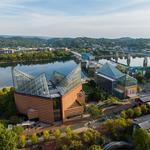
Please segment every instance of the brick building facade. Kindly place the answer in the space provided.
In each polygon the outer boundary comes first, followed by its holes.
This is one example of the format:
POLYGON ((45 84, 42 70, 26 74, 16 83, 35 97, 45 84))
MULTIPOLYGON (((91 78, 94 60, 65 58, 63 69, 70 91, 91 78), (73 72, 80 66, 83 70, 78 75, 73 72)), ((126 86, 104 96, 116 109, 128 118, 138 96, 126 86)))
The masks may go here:
POLYGON ((64 122, 69 119, 78 116, 82 116, 84 109, 82 105, 81 104, 85 102, 85 96, 83 91, 82 90, 81 75, 81 71, 80 66, 77 66, 70 74, 66 76, 62 76, 62 74, 55 73, 53 76, 53 81, 47 81, 46 77, 43 74, 35 78, 22 72, 17 70, 13 70, 13 76, 14 84, 16 91, 14 95, 15 97, 15 102, 18 109, 20 113, 25 115, 30 119, 38 119, 43 122, 50 123, 57 122, 55 121, 60 121, 64 122), (56 81, 55 79, 57 79, 57 83, 56 81))

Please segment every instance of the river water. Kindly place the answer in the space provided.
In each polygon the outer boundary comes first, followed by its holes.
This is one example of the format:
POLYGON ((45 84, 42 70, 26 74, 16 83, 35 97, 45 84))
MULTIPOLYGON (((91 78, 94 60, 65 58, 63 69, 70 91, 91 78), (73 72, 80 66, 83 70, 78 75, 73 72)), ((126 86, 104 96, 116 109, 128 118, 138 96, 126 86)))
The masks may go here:
MULTIPOLYGON (((21 65, 19 64, 15 67, 18 69, 26 73, 36 76, 44 72, 45 72, 48 79, 50 79, 51 75, 52 75, 53 71, 58 71, 64 74, 68 74, 77 64, 74 60, 68 60, 66 61, 57 61, 50 63, 40 64, 26 65, 21 65)), ((11 66, 7 67, 0 67, 0 88, 7 86, 11 86, 12 85, 12 81, 11 66)), ((143 66, 143 62, 144 58, 138 58, 140 57, 132 58, 131 56, 131 61, 130 66, 143 66)), ((118 62, 126 65, 127 63, 127 62, 126 58, 120 58, 119 57, 118 62)), ((150 66, 150 57, 148 57, 148 66, 150 66)), ((105 58, 99 61, 105 63, 106 62, 105 58)), ((113 57, 112 60, 114 60, 113 57)))
MULTIPOLYGON (((130 62, 130 66, 133 66, 131 67, 136 66, 143 66, 143 64, 144 58, 142 57, 134 57, 136 58, 131 57, 130 62)), ((124 56, 123 58, 118 58, 118 62, 123 64, 127 65, 127 60, 124 56)), ((148 62, 148 66, 150 66, 150 57, 147 58, 148 62)), ((114 60, 116 59, 111 59, 114 60)))
MULTIPOLYGON (((67 61, 56 61, 52 63, 41 64, 27 65, 22 65, 18 64, 15 68, 24 72, 32 75, 37 76, 42 73, 45 72, 48 79, 50 79, 51 75, 52 75, 53 71, 58 71, 64 74, 68 74, 70 72, 76 67, 77 63, 73 60, 69 60, 67 61)), ((0 88, 7 86, 11 86, 12 84, 12 76, 11 71, 12 67, 11 66, 9 67, 0 67, 0 88)))

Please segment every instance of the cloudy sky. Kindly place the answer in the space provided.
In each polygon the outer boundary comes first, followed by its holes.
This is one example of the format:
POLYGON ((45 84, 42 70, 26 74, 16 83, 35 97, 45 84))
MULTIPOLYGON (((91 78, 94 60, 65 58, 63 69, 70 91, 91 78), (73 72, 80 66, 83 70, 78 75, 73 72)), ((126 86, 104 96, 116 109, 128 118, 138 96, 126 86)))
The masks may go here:
POLYGON ((81 36, 94 37, 106 37, 110 38, 123 37, 131 36, 129 37, 143 37, 150 38, 150 0, 0 0, 0 34, 3 35, 9 34, 10 35, 36 35, 40 36, 61 37, 77 37, 81 36))

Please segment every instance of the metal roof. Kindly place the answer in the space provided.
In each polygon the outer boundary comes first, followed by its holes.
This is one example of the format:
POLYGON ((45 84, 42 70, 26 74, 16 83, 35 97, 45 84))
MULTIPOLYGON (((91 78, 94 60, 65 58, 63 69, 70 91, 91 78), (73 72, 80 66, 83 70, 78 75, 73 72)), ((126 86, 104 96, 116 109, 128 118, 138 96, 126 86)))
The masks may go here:
POLYGON ((121 72, 114 66, 108 63, 105 63, 100 69, 99 68, 97 72, 100 74, 102 74, 108 77, 113 79, 117 79, 123 76, 124 74, 121 72))
POLYGON ((119 78, 118 80, 118 84, 120 84, 124 86, 128 86, 137 85, 137 80, 134 78, 126 74, 125 75, 119 78))
POLYGON ((149 130, 150 130, 150 114, 148 115, 147 115, 140 117, 134 119, 134 124, 135 124, 144 129, 149 130))
POLYGON ((145 102, 143 103, 150 102, 150 95, 142 97, 140 97, 140 101, 145 102))

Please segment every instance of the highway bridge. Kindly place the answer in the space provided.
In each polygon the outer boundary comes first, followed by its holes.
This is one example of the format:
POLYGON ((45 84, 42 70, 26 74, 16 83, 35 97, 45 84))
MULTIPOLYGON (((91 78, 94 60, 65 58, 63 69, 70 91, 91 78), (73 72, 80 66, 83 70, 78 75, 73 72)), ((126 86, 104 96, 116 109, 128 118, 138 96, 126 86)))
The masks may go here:
POLYGON ((81 54, 77 52, 71 50, 70 53, 72 53, 74 56, 81 57, 81 54))
MULTIPOLYGON (((109 60, 112 61, 114 63, 119 64, 125 67, 128 72, 133 73, 146 71, 150 71, 150 66, 144 66, 146 67, 138 66, 130 66, 117 62, 113 60, 109 60)), ((82 57, 80 53, 73 51, 69 51, 80 61, 82 61, 82 57)), ((96 66, 100 66, 101 64, 96 61, 91 61, 90 64, 94 66, 95 65, 96 66)), ((105 57, 101 56, 100 59, 105 57)), ((107 55, 106 58, 108 57, 107 55)))

